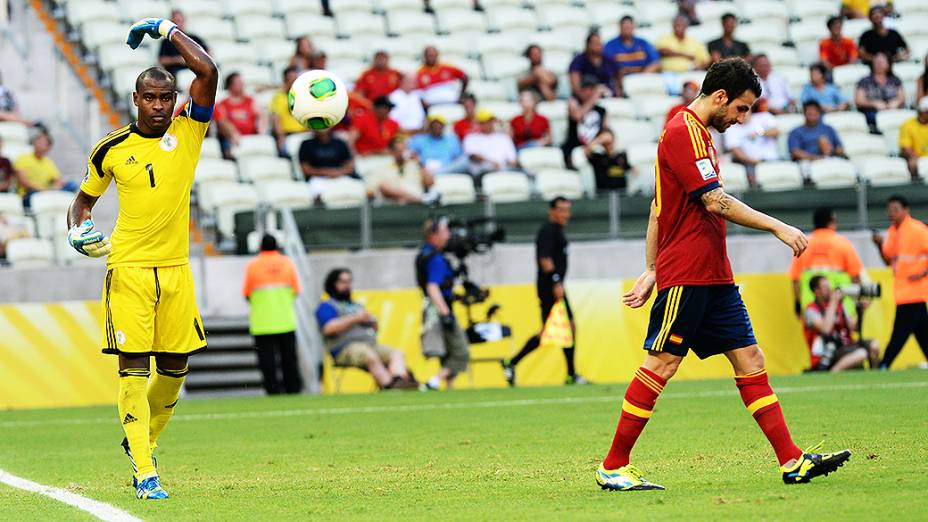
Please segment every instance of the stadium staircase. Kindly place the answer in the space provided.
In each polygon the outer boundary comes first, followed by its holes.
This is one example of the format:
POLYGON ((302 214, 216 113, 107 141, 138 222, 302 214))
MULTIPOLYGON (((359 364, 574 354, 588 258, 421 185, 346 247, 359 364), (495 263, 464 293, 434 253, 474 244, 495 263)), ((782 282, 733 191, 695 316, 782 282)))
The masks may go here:
POLYGON ((258 396, 264 394, 262 376, 258 367, 257 357, 252 338, 248 331, 248 318, 208 317, 203 319, 209 345, 206 351, 189 359, 190 372, 185 384, 187 396, 194 397, 235 396, 258 396))

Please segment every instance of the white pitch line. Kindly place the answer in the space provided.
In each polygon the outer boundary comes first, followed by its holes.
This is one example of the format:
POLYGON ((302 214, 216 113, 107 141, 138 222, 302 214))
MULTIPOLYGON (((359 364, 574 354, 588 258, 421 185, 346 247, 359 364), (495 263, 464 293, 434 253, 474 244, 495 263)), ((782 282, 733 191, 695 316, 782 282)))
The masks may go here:
MULTIPOLYGON (((520 399, 489 401, 459 402, 354 407, 302 409, 180 414, 173 416, 174 421, 230 420, 234 419, 287 417, 376 413, 390 413, 447 410, 474 409, 593 403, 622 401, 622 396, 594 396, 592 397, 560 397, 540 399, 520 399)), ((876 389, 928 388, 928 380, 914 382, 831 385, 818 385, 783 387, 777 387, 774 391, 778 394, 871 390, 876 389)), ((80 425, 113 423, 115 419, 108 417, 94 417, 74 419, 56 419, 0 422, 0 428, 13 428, 56 425, 80 425)), ((661 395, 661 399, 683 399, 737 395, 737 389, 733 386, 724 390, 713 390, 689 392, 669 392, 661 395)))
POLYGON ((111 505, 98 501, 58 488, 37 483, 11 474, 0 468, 0 482, 21 490, 40 494, 77 508, 105 522, 141 522, 141 519, 111 505))

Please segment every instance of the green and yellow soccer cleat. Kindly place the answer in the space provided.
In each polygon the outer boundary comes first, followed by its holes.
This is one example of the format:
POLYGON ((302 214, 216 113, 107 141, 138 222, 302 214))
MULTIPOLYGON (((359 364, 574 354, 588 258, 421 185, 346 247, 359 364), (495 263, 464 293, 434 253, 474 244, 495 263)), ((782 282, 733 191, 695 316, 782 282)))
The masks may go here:
POLYGON ((601 464, 596 473, 596 482, 603 490, 618 491, 659 490, 665 490, 663 486, 652 483, 643 477, 641 471, 631 465, 627 465, 614 470, 608 470, 601 464))
POLYGON ((815 453, 821 449, 822 443, 806 450, 800 459, 790 468, 781 467, 783 480, 786 484, 807 483, 813 478, 825 475, 835 471, 845 463, 851 457, 851 451, 845 450, 834 453, 815 453))

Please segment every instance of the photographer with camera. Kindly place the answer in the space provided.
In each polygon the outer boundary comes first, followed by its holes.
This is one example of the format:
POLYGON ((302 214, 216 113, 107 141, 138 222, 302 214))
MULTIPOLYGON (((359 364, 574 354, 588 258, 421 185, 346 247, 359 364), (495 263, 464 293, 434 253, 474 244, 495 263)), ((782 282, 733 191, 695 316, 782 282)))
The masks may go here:
POLYGON ((444 253, 451 237, 448 218, 428 218, 423 225, 424 243, 415 260, 417 282, 425 295, 422 330, 422 354, 427 357, 438 357, 441 362, 441 370, 424 384, 425 389, 438 390, 442 379, 446 384, 446 389, 451 389, 457 375, 466 370, 469 360, 469 346, 467 336, 458 323, 452 309, 454 285, 456 274, 444 253))
POLYGON ((894 195, 887 199, 887 212, 891 224, 886 234, 875 231, 872 238, 886 265, 892 267, 894 276, 894 292, 896 311, 891 337, 880 365, 880 369, 888 369, 910 336, 914 334, 924 354, 928 359, 928 309, 925 304, 928 299, 928 226, 910 216, 908 199, 900 195, 894 195))
POLYGON ((810 370, 815 371, 825 371, 838 372, 850 369, 863 367, 864 361, 869 360, 870 368, 875 368, 879 360, 879 344, 874 340, 866 340, 862 339, 858 342, 853 342, 852 333, 857 326, 856 319, 845 311, 842 301, 845 295, 840 288, 832 290, 831 285, 827 277, 823 275, 815 275, 810 281, 809 286, 814 295, 814 301, 806 306, 804 322, 806 339, 810 349, 810 370))
MULTIPOLYGON (((548 219, 540 228, 536 236, 536 255, 537 269, 536 288, 541 308, 542 330, 553 307, 560 300, 564 301, 574 339, 576 334, 573 316, 564 288, 564 280, 566 276, 568 260, 568 243, 564 230, 571 217, 571 202, 566 198, 558 196, 549 203, 548 219)), ((519 353, 511 359, 503 362, 504 375, 510 386, 515 386, 516 367, 521 360, 540 346, 541 334, 539 333, 528 340, 519 353)), ((567 365, 567 384, 588 384, 587 380, 576 373, 574 362, 574 346, 562 347, 567 365)))

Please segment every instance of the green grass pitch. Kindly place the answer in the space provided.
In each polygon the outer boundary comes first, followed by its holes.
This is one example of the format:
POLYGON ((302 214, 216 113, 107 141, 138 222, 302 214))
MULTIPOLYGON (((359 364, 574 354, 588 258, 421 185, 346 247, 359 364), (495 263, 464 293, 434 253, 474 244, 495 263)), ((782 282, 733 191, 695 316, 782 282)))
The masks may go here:
MULTIPOLYGON (((805 447, 826 439, 825 450, 852 449, 853 459, 836 473, 804 485, 784 486, 767 442, 740 401, 733 380, 669 383, 632 457, 649 478, 668 487, 664 492, 608 493, 595 486, 593 472, 610 444, 625 385, 506 389, 444 393, 387 393, 376 395, 182 401, 157 450, 164 484, 173 497, 166 501, 136 501, 127 463, 118 444, 122 437, 114 407, 0 413, 0 467, 13 474, 112 504, 148 520, 637 520, 925 520, 928 516, 928 373, 924 370, 778 377, 772 380, 797 443, 805 447)), ((40 496, 0 485, 0 512, 6 520, 89 520, 85 513, 40 496)))

